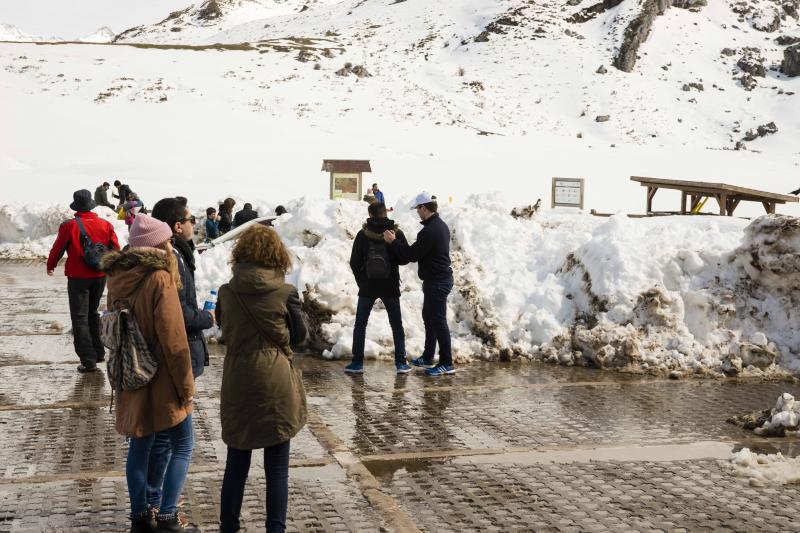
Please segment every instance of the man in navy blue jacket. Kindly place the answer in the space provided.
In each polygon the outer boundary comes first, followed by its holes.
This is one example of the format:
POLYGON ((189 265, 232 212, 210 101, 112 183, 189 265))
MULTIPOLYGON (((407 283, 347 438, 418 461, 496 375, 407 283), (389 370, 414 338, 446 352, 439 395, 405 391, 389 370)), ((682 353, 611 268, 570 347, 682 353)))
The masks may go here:
POLYGON ((421 192, 415 199, 412 209, 416 209, 423 226, 413 246, 396 239, 395 233, 390 230, 384 231, 384 239, 402 262, 418 262, 418 274, 423 283, 424 300, 422 314, 425 327, 425 346, 422 356, 411 361, 412 365, 425 368, 428 376, 438 376, 456 373, 452 362, 451 339, 447 319, 447 298, 453 287, 453 276, 450 264, 450 231, 446 223, 439 217, 436 197, 427 192, 421 192), (433 360, 437 342, 439 346, 439 363, 434 367, 433 360))
MULTIPOLYGON (((196 380, 203 372, 205 366, 209 366, 209 357, 208 348, 202 331, 211 328, 214 324, 214 315, 210 312, 198 307, 194 277, 195 266, 194 245, 192 238, 195 218, 188 209, 185 198, 177 197, 160 199, 153 207, 152 216, 168 224, 173 231, 172 246, 177 261, 182 286, 178 291, 191 356, 192 372, 196 380)), ((169 436, 165 431, 156 434, 151 450, 148 472, 147 495, 148 504, 152 509, 160 508, 164 476, 171 453, 169 436)))

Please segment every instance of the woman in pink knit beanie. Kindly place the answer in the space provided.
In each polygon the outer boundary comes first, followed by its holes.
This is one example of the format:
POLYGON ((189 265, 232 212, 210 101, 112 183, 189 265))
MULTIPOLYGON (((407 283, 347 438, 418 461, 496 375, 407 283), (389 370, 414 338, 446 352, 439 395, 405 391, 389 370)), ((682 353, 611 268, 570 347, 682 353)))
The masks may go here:
POLYGON ((186 478, 193 449, 192 417, 194 385, 189 348, 177 288, 180 283, 177 262, 170 243, 172 231, 167 224, 145 214, 138 214, 131 227, 128 250, 107 254, 103 259, 103 269, 108 276, 108 309, 114 309, 115 302, 122 301, 130 309, 150 350, 158 359, 158 368, 151 381, 139 389, 114 391, 120 396, 116 412, 116 431, 130 439, 126 467, 126 473, 131 509, 131 532, 186 531, 177 513, 177 504, 186 478), (163 489, 160 509, 148 508, 147 490, 150 452, 155 437, 161 431, 170 437, 171 457, 158 483, 163 489))

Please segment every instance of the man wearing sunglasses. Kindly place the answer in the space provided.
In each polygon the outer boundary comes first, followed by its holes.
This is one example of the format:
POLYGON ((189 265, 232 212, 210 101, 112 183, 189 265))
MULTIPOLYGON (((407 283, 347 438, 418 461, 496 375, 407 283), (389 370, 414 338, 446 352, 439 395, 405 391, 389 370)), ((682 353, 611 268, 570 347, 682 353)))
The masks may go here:
MULTIPOLYGON (((192 371, 196 380, 203 372, 204 367, 209 365, 208 348, 202 331, 211 328, 214 324, 213 314, 198 307, 195 286, 195 262, 193 236, 196 220, 187 207, 185 198, 162 198, 153 207, 151 216, 168 224, 173 231, 172 246, 177 260, 182 286, 178 291, 191 357, 192 371)), ((160 508, 163 481, 170 454, 170 441, 167 433, 158 433, 151 448, 150 465, 148 471, 147 494, 148 505, 152 508, 160 508)))
POLYGON ((424 368, 427 376, 441 376, 455 373, 452 360, 450 332, 447 321, 447 299, 454 284, 449 252, 450 248, 450 231, 446 223, 439 217, 436 197, 424 191, 415 198, 412 209, 416 210, 423 226, 414 244, 410 246, 395 237, 395 233, 389 229, 384 232, 384 239, 401 261, 418 263, 418 274, 423 283, 423 291, 424 297, 422 313, 425 330, 425 344, 422 356, 410 361, 412 365, 424 368), (437 343, 439 347, 439 362, 435 367, 433 361, 437 343))

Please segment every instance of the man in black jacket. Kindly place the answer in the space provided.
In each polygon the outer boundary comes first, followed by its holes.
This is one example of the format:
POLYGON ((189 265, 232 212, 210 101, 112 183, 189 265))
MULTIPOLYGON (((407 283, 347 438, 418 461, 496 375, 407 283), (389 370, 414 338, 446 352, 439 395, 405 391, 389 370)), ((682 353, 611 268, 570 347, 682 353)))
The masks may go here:
POLYGON ((438 376, 456 373, 452 361, 451 341, 447 318, 447 298, 453 287, 453 278, 449 255, 450 239, 450 230, 444 221, 439 217, 436 197, 427 192, 421 192, 415 199, 412 209, 416 209, 424 227, 418 234, 416 242, 411 246, 398 239, 392 230, 384 231, 384 239, 402 262, 418 262, 418 274, 423 283, 424 299, 422 313, 425 330, 425 346, 422 356, 411 361, 412 365, 425 368, 428 376, 438 376), (434 367, 433 360, 437 342, 439 346, 439 363, 434 367))
MULTIPOLYGON (((165 198, 158 201, 153 207, 152 216, 168 224, 173 231, 172 246, 177 262, 182 286, 178 291, 190 351, 193 377, 197 379, 204 371, 204 366, 209 366, 209 354, 203 331, 212 327, 215 323, 213 314, 198 307, 196 295, 194 274, 195 268, 194 248, 192 238, 195 219, 183 201, 177 198, 165 198)), ((160 508, 163 480, 171 452, 169 435, 164 431, 156 434, 151 450, 148 473, 147 494, 148 504, 154 508, 160 508)))
POLYGON ((241 210, 235 214, 233 222, 233 227, 237 227, 258 217, 257 211, 253 210, 251 203, 245 203, 242 210, 241 210))
POLYGON ((400 287, 399 264, 405 264, 393 253, 383 237, 383 233, 388 230, 394 231, 396 242, 407 243, 404 234, 398 228, 394 221, 387 218, 387 212, 384 204, 377 202, 369 205, 368 209, 369 217, 356 236, 351 253, 350 265, 359 288, 357 309, 354 329, 352 350, 353 360, 344 370, 349 373, 363 373, 364 348, 367 323, 376 299, 381 299, 387 311, 392 330, 395 349, 395 362, 397 373, 406 373, 412 370, 406 361, 405 342, 400 303, 400 287))
POLYGON ((124 204, 125 204, 131 191, 130 187, 126 184, 122 184, 119 180, 115 180, 114 185, 117 190, 117 194, 112 193, 112 197, 118 199, 118 204, 116 207, 117 211, 124 204))

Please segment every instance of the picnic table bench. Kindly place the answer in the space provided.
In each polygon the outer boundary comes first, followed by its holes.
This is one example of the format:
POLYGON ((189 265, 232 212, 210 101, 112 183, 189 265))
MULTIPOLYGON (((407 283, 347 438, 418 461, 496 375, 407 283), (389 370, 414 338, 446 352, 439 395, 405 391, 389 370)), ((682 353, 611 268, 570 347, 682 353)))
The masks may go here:
POLYGON ((659 189, 669 189, 681 191, 681 203, 680 214, 697 214, 702 207, 709 198, 715 198, 719 205, 719 215, 731 216, 741 201, 761 202, 768 214, 775 213, 776 204, 784 204, 788 202, 798 202, 798 198, 794 196, 763 191, 721 183, 664 179, 646 177, 630 176, 630 180, 638 182, 647 189, 647 197, 646 211, 648 215, 656 214, 652 208, 653 198, 659 189), (687 210, 687 201, 690 197, 691 202, 687 210))

